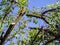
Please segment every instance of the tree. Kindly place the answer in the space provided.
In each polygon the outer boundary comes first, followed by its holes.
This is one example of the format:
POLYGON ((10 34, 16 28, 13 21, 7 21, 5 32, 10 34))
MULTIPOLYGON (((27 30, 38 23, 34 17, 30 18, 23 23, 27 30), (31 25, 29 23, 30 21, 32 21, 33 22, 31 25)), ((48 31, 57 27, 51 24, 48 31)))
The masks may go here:
POLYGON ((41 9, 42 12, 37 11, 40 9, 37 8, 36 10, 34 6, 33 9, 35 11, 31 11, 27 8, 28 6, 28 0, 2 0, 0 3, 0 10, 1 10, 0 14, 1 12, 0 17, 0 45, 8 44, 7 43, 9 40, 10 42, 9 41, 10 44, 8 45, 15 45, 13 44, 22 45, 38 45, 43 44, 44 45, 48 45, 49 43, 52 44, 52 42, 56 41, 55 42, 57 41, 60 42, 60 7, 59 3, 55 2, 57 3, 46 5, 48 6, 45 6, 42 8, 41 9), (46 24, 45 28, 44 26, 38 27, 39 26, 35 27, 31 27, 26 24, 33 21, 34 24, 37 24, 39 20, 38 19, 38 18, 44 21, 44 24, 46 24), (18 8, 18 12, 16 9, 16 13, 14 12, 15 8, 18 8), (27 19, 26 20, 24 19, 27 15, 27 19), (28 27, 28 30, 24 29, 28 27), (16 41, 18 42, 16 42, 14 43, 14 41, 16 41), (13 41, 11 40, 15 40, 13 41), (31 20, 32 19, 34 20, 31 20))

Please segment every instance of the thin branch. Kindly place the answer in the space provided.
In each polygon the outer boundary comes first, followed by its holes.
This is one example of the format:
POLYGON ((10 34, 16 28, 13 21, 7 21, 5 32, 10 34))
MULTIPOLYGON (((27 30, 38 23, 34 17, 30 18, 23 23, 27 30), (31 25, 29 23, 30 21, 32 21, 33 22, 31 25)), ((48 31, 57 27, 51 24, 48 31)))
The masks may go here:
POLYGON ((47 45, 49 43, 54 41, 55 40, 57 39, 55 38, 53 39, 52 39, 43 44, 43 45, 47 45))
POLYGON ((27 14, 27 16, 29 16, 39 18, 43 20, 48 24, 50 23, 41 15, 42 16, 38 16, 34 14, 27 14))
POLYGON ((42 45, 45 45, 50 44, 48 43, 55 41, 53 40, 58 40, 60 38, 60 34, 59 36, 56 36, 55 38, 48 41, 44 44, 42 45))
POLYGON ((9 8, 5 14, 3 18, 4 21, 5 19, 11 10, 12 7, 13 9, 12 5, 13 7, 14 2, 10 2, 11 4, 9 8))
POLYGON ((30 14, 26 14, 26 16, 36 17, 37 18, 41 18, 41 16, 40 15, 30 14))
POLYGON ((50 25, 48 21, 43 17, 41 17, 42 20, 46 22, 46 23, 50 25))
POLYGON ((60 12, 59 10, 55 9, 51 9, 46 11, 45 11, 40 14, 40 16, 38 16, 35 14, 26 14, 26 16, 36 17, 37 18, 41 18, 41 17, 46 15, 43 15, 49 12, 55 11, 56 12, 60 12))
POLYGON ((55 9, 51 9, 43 12, 42 13, 41 15, 46 14, 46 13, 55 11, 56 13, 56 11, 59 12, 56 7, 55 9))
POLYGON ((42 29, 43 31, 43 27, 42 26, 36 35, 35 35, 34 39, 31 43, 31 45, 33 45, 34 42, 39 34, 42 29))
MULTIPOLYGON (((43 44, 46 45, 51 42, 60 38, 60 35, 50 31, 49 29, 43 29, 46 33, 48 33, 53 36, 55 36, 55 38, 50 40, 43 44)), ((32 45, 33 45, 33 43, 36 39, 38 35, 37 35, 33 38, 35 39, 32 41, 32 45)), ((40 31, 41 33, 41 29, 39 28, 38 27, 39 32, 36 34, 39 34, 40 31)), ((37 28, 28 27, 31 29, 35 29, 37 28)), ((57 28, 56 30, 58 30, 57 28)))
POLYGON ((43 15, 49 12, 55 11, 56 12, 60 12, 59 10, 55 9, 51 9, 46 11, 45 11, 40 14, 40 16, 38 16, 34 14, 26 14, 26 16, 29 16, 39 18, 43 19, 46 23, 50 25, 48 21, 46 20, 44 16, 46 15, 43 15))
MULTIPOLYGON (((48 29, 42 29, 47 33, 48 33, 53 36, 56 36, 57 34, 53 32, 48 29)), ((37 28, 28 27, 31 29, 35 29, 37 28)), ((41 33, 41 29, 39 28, 37 29, 40 30, 41 33)))

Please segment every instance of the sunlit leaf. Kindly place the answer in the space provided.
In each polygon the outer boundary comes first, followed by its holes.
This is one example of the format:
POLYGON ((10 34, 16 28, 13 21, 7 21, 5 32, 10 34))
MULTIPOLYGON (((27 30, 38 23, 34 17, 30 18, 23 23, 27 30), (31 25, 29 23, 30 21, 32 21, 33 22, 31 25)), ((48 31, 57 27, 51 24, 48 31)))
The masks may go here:
POLYGON ((35 19, 34 18, 33 23, 37 24, 39 22, 37 21, 39 20, 35 19))

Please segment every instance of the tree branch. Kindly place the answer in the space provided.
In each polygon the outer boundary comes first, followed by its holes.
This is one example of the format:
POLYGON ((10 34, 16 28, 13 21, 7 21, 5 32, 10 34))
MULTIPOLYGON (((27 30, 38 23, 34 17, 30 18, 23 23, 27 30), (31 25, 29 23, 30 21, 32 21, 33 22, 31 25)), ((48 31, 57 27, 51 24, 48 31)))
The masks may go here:
POLYGON ((11 9, 13 5, 15 3, 10 1, 11 4, 9 8, 5 14, 3 18, 4 21, 5 19, 11 10, 11 9))
POLYGON ((48 43, 55 41, 53 40, 58 40, 60 38, 60 34, 59 36, 56 36, 55 38, 48 41, 44 44, 42 45, 45 45, 50 44, 48 43))
POLYGON ((42 26, 36 35, 35 35, 34 39, 31 43, 31 45, 33 45, 34 42, 39 34, 42 29, 43 31, 43 27, 42 26))
POLYGON ((46 13, 55 11, 56 12, 60 12, 58 9, 52 9, 45 11, 40 14, 40 16, 38 16, 35 14, 26 14, 26 16, 29 16, 39 18, 43 19, 46 23, 50 25, 48 21, 46 20, 44 16, 46 16, 43 14, 47 14, 46 13))
MULTIPOLYGON (((10 2, 11 4, 7 11, 7 13, 6 11, 2 21, 2 26, 3 28, 4 21, 11 10, 13 3, 14 2, 10 2)), ((1 38, 4 36, 1 34, 2 37, 1 38)), ((2 32, 3 34, 5 33, 3 32, 2 32)))
MULTIPOLYGON (((11 8, 14 8, 12 6, 14 2, 10 2, 11 4, 7 11, 8 12, 5 12, 2 22, 2 28, 4 24, 4 21, 8 15, 11 10, 11 8)), ((2 31, 2 33, 3 33, 3 32, 2 31)), ((2 35, 2 34, 1 33, 1 35, 2 35)))
MULTIPOLYGON (((47 33, 48 33, 53 36, 56 36, 57 34, 51 31, 49 30, 51 29, 42 29, 47 33)), ((28 27, 31 29, 35 29, 37 28, 28 27)), ((42 31, 39 27, 38 30, 42 31)))
MULTIPOLYGON (((60 38, 60 35, 53 32, 48 29, 42 29, 47 33, 48 33, 56 38, 50 40, 43 44, 46 45, 51 42, 60 38)), ((33 42, 32 40, 32 45, 33 45, 33 43, 36 39, 39 33, 40 31, 41 33, 41 29, 39 27, 38 29, 39 31, 36 36, 35 35, 33 42)), ((37 28, 28 27, 31 29, 35 29, 37 28)), ((57 28, 56 30, 58 30, 57 28)))
POLYGON ((11 32, 13 29, 15 25, 22 17, 25 13, 26 10, 24 9, 22 9, 19 14, 19 15, 10 25, 6 32, 6 33, 2 39, 1 38, 1 43, 0 44, 3 45, 3 44, 8 37, 11 32))

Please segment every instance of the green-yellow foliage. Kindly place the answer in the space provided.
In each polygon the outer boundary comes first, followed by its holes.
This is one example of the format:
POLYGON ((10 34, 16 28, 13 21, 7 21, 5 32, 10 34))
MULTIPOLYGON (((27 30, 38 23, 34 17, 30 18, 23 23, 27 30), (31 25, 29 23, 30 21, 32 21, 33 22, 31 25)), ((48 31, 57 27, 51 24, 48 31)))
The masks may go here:
POLYGON ((16 0, 16 2, 17 2, 19 7, 22 8, 26 6, 27 6, 28 2, 28 0, 16 0))

